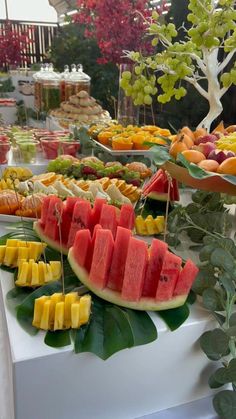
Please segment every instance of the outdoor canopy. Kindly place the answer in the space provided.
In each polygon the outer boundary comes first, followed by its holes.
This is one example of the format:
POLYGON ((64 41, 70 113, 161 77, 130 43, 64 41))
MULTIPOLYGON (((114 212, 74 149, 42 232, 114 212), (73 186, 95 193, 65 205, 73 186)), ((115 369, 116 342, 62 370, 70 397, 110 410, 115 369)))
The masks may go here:
POLYGON ((62 13, 63 14, 67 13, 77 8, 77 0, 49 0, 49 4, 53 7, 54 7, 59 17, 62 13))

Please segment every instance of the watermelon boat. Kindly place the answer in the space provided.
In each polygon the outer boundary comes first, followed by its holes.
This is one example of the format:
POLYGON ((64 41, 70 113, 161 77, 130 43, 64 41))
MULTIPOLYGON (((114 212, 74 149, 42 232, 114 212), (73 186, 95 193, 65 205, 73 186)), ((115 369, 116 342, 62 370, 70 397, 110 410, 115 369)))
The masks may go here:
POLYGON ((45 242, 51 247, 66 254, 68 253, 69 249, 73 244, 77 232, 81 230, 88 229, 92 235, 96 226, 100 224, 101 228, 108 229, 112 232, 113 238, 115 238, 118 226, 122 226, 130 230, 134 229, 134 210, 131 204, 125 204, 119 209, 112 205, 108 205, 104 199, 96 198, 93 208, 89 201, 75 197, 68 197, 64 202, 59 198, 53 195, 51 195, 44 198, 41 213, 41 217, 38 221, 34 223, 34 229, 43 242, 45 242))
POLYGON ((198 272, 196 265, 189 258, 183 268, 181 258, 168 251, 167 245, 158 239, 154 239, 149 249, 145 242, 132 236, 131 231, 118 225, 115 240, 111 231, 100 226, 94 230, 93 236, 89 229, 79 230, 76 234, 73 246, 69 249, 68 260, 73 270, 83 284, 100 298, 121 306, 138 310, 151 310, 155 311, 175 308, 183 305, 187 298, 189 292, 198 272))

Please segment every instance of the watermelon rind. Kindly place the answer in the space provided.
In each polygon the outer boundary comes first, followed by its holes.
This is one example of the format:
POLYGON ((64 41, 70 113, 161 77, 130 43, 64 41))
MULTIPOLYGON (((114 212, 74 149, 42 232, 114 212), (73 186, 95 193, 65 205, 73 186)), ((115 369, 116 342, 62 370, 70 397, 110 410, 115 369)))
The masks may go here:
POLYGON ((159 311, 163 310, 176 308, 182 306, 185 302, 187 298, 188 294, 183 295, 174 297, 167 301, 157 301, 153 298, 146 297, 142 297, 138 302, 134 301, 129 301, 125 300, 121 297, 121 293, 107 288, 101 289, 96 286, 89 278, 88 272, 82 267, 78 264, 73 253, 73 248, 70 248, 68 255, 68 259, 71 267, 74 272, 81 282, 91 291, 96 295, 102 299, 120 306, 127 308, 143 311, 159 311))
POLYGON ((64 245, 61 247, 59 242, 52 239, 45 235, 45 233, 42 228, 39 222, 37 220, 35 223, 34 221, 33 228, 35 232, 36 232, 40 239, 46 243, 52 248, 57 251, 59 252, 63 251, 61 252, 65 255, 69 254, 68 253, 68 248, 64 245))
POLYGON ((148 193, 147 197, 154 200, 165 202, 168 200, 168 193, 162 193, 153 191, 153 192, 148 193))

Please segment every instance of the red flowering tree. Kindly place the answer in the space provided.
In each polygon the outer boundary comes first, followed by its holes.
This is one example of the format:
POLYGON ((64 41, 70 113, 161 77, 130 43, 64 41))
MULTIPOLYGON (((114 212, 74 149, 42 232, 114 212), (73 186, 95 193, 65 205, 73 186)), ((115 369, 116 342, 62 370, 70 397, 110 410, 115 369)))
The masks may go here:
MULTIPOLYGON (((86 36, 95 38, 102 54, 101 63, 112 62, 118 64, 125 62, 123 50, 142 50, 148 48, 147 40, 144 35, 146 27, 144 17, 147 21, 151 14, 150 1, 146 0, 78 0, 79 13, 75 16, 76 21, 86 26, 86 36)), ((165 0, 163 0, 159 8, 158 13, 162 12, 166 7, 165 0)))
POLYGON ((15 29, 13 25, 10 21, 6 21, 4 26, 0 30, 0 67, 5 67, 5 66, 9 67, 11 65, 19 65, 23 62, 27 62, 27 53, 29 49, 29 45, 34 42, 31 37, 32 33, 32 28, 30 27, 23 31, 19 31, 15 29))

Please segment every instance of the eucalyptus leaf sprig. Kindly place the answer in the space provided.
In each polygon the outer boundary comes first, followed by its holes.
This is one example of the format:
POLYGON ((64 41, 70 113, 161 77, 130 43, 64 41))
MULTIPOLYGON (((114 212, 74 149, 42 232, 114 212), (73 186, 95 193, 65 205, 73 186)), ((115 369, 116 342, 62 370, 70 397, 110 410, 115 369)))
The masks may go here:
POLYGON ((169 215, 168 226, 169 231, 168 244, 177 247, 180 242, 180 234, 186 232, 193 243, 199 243, 195 247, 199 252, 199 273, 193 287, 193 291, 201 296, 203 305, 212 315, 218 323, 217 327, 204 333, 200 338, 200 346, 208 358, 213 361, 221 361, 222 365, 209 377, 209 385, 213 390, 229 384, 231 389, 226 388, 215 395, 213 399, 214 408, 221 418, 228 419, 236 419, 236 313, 235 309, 236 295, 236 243, 226 235, 230 232, 232 227, 228 210, 224 205, 224 199, 220 194, 198 191, 191 196, 193 201, 185 207, 180 205, 169 215))
POLYGON ((206 236, 222 238, 229 232, 232 227, 231 219, 227 209, 224 205, 224 201, 221 197, 220 193, 211 193, 203 191, 198 191, 192 194, 192 202, 186 206, 179 205, 169 214, 168 221, 168 229, 169 233, 167 241, 169 245, 175 247, 180 244, 180 237, 181 233, 185 232, 191 240, 193 242, 202 245, 203 239, 206 236))

